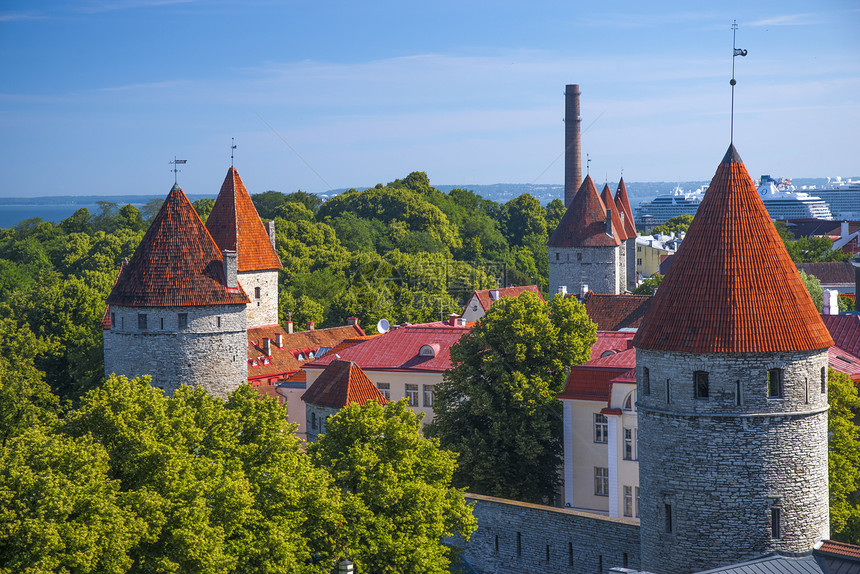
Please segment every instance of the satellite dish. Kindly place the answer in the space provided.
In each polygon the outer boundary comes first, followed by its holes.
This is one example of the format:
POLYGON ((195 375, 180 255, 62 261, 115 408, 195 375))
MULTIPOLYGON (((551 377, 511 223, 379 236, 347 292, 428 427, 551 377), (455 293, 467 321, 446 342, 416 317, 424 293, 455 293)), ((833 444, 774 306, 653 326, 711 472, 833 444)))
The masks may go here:
POLYGON ((376 325, 377 333, 383 334, 389 331, 390 327, 390 324, 388 320, 384 318, 381 318, 376 325))

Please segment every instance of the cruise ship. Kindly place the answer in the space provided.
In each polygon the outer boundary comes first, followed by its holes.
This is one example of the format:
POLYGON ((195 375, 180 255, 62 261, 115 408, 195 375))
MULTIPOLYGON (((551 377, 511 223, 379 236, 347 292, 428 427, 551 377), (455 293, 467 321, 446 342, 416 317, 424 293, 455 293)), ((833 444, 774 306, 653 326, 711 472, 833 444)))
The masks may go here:
POLYGON ((828 203, 831 212, 834 217, 845 220, 860 220, 860 181, 851 179, 843 180, 839 177, 828 178, 828 183, 821 186, 805 186, 800 188, 801 191, 812 193, 828 203))
MULTIPOLYGON (((763 175, 759 181, 758 191, 772 219, 806 219, 810 218, 832 220, 833 216, 827 202, 818 196, 818 189, 814 196, 804 191, 796 191, 789 180, 784 179, 776 180, 768 175, 763 175)), ((637 224, 642 226, 646 232, 666 222, 673 217, 685 214, 695 215, 707 189, 707 185, 692 192, 677 187, 669 194, 657 196, 653 200, 640 202, 635 217, 637 224)), ((860 205, 856 208, 860 211, 860 205)))

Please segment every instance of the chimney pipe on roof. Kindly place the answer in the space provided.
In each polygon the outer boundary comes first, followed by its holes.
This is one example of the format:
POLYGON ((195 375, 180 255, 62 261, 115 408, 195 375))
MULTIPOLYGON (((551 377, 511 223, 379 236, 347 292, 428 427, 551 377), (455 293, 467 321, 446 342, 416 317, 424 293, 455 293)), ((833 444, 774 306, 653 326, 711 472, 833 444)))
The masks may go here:
POLYGON ((587 284, 582 284, 581 287, 580 294, 581 298, 585 297, 589 290, 589 288, 587 284))
POLYGON ((567 297, 567 287, 568 286, 564 285, 558 287, 557 293, 563 297, 567 297))
POLYGON ((462 327, 466 326, 466 321, 462 317, 458 317, 455 319, 456 325, 454 326, 458 326, 462 327))
POLYGON ((266 223, 266 229, 272 248, 275 249, 276 242, 275 225, 275 220, 266 223))
POLYGON ((358 326, 358 318, 354 317, 350 317, 348 318, 347 319, 347 324, 350 326, 358 326))
POLYGON ((287 334, 293 334, 294 332, 294 324, 292 320, 288 320, 286 323, 286 330, 287 334))
POLYGON ((313 321, 307 321, 306 326, 307 326, 307 330, 312 331, 314 330, 315 324, 313 321))
POLYGON ((263 341, 263 348, 262 348, 264 356, 271 356, 271 342, 270 338, 264 336, 263 341))
POLYGON ((284 347, 283 346, 283 334, 281 333, 276 333, 275 336, 275 345, 280 348, 284 347))
POLYGON ((489 292, 489 296, 492 302, 493 301, 497 301, 499 298, 499 290, 497 289, 490 289, 489 292))
POLYGON ((613 237, 612 223, 612 219, 611 217, 612 213, 612 209, 606 209, 605 232, 608 236, 613 237))
POLYGON ((237 275, 238 269, 237 256, 237 252, 235 251, 224 250, 222 262, 226 285, 227 288, 238 288, 237 275))
POLYGON ((578 84, 566 85, 565 92, 565 158, 564 201, 566 208, 570 205, 582 182, 581 169, 581 140, 580 93, 578 84))
POLYGON ((840 227, 840 239, 845 239, 850 233, 849 229, 849 225, 847 221, 842 221, 840 227))
POLYGON ((829 289, 823 291, 823 315, 839 315, 838 302, 838 291, 829 289))

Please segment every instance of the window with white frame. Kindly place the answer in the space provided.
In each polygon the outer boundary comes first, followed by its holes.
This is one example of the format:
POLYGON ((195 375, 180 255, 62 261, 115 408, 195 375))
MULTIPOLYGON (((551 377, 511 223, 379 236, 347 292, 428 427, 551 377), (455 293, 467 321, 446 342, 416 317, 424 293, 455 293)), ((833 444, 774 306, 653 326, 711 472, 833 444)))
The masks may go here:
POLYGON ((413 407, 418 407, 418 384, 406 384, 405 387, 406 398, 408 399, 408 406, 413 407))
POLYGON ((423 387, 423 397, 424 407, 433 407, 434 399, 434 385, 425 384, 423 387))
POLYGON ((623 428, 624 442, 624 449, 623 456, 624 460, 636 460, 636 445, 634 429, 632 428, 623 428))
POLYGON ((376 383, 377 387, 386 400, 390 400, 390 383, 376 383))
POLYGON ((594 467, 594 492, 596 496, 609 496, 609 469, 604 467, 594 467))
POLYGON ((633 497, 633 487, 625 485, 623 488, 623 512, 624 516, 633 517, 633 508, 634 504, 633 497))
POLYGON ((598 413, 594 413, 594 442, 599 443, 608 443, 608 420, 605 415, 598 413))

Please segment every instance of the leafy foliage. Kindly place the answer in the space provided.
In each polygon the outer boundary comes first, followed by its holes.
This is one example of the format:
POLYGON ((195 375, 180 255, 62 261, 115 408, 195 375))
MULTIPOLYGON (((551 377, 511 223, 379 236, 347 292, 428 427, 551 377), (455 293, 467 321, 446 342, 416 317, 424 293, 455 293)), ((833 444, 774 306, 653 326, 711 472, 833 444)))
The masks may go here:
POLYGON ((818 278, 812 275, 807 275, 804 271, 800 271, 800 277, 814 304, 817 310, 821 313, 823 306, 823 289, 818 278))
POLYGON ((653 235, 659 233, 668 235, 674 233, 686 232, 693 220, 694 216, 689 214, 684 214, 670 218, 665 224, 655 227, 652 231, 653 235))
POLYGON ((662 274, 657 274, 645 279, 634 289, 632 293, 638 295, 653 295, 657 290, 664 277, 662 274))
POLYGON ((854 544, 860 543, 860 429, 855 422, 860 409, 860 402, 856 385, 847 374, 837 372, 830 368, 828 375, 828 400, 830 408, 828 415, 830 506, 831 529, 834 533, 834 539, 854 544))

